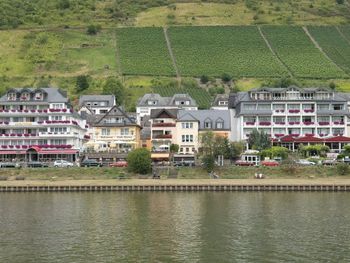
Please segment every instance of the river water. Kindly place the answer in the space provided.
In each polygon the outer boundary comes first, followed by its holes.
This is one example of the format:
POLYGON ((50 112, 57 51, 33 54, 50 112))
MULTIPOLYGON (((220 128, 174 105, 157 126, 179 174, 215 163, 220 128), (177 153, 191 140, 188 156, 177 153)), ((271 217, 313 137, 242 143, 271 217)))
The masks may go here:
POLYGON ((195 193, 147 193, 114 192, 110 193, 0 193, 0 262, 146 262, 283 262, 350 262, 350 195, 346 193, 224 193, 217 192, 195 193))

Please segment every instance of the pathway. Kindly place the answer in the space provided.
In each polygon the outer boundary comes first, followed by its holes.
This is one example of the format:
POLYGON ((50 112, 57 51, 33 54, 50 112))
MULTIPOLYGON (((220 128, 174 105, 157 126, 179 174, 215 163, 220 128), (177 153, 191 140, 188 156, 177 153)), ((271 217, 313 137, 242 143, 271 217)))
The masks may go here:
POLYGON ((175 57, 172 50, 170 40, 168 36, 167 29, 166 27, 163 27, 164 34, 168 50, 174 67, 176 74, 176 76, 179 82, 181 81, 181 77, 178 69, 175 57))

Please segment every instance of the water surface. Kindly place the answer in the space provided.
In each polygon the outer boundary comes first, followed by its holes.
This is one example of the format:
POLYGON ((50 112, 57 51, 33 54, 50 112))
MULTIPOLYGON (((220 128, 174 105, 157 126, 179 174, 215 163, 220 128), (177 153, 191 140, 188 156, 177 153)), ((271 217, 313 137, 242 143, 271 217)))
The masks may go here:
POLYGON ((220 193, 213 192, 201 193, 145 193, 114 192, 110 193, 0 193, 0 262, 231 262, 350 262, 350 195, 346 193, 220 193))

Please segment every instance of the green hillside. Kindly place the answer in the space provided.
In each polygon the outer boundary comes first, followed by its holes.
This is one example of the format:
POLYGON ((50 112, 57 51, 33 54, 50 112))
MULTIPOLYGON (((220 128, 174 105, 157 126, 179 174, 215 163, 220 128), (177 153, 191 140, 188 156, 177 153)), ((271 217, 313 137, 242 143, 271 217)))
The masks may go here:
POLYGON ((267 0, 263 1, 253 0, 141 0, 0 0, 0 93, 13 86, 58 86, 66 90, 74 102, 80 94, 100 94, 106 77, 117 76, 128 89, 128 109, 132 109, 138 97, 147 92, 158 92, 164 95, 171 95, 176 92, 189 92, 203 108, 208 106, 211 98, 217 91, 244 90, 288 78, 301 85, 328 85, 334 82, 339 90, 350 90, 350 4, 345 0, 267 0), (88 89, 78 93, 75 87, 76 78, 81 75, 86 75, 90 84, 88 89), (102 29, 96 34, 86 34, 89 25, 99 25, 102 29), (234 80, 228 83, 220 80, 223 74, 231 76, 234 80), (204 76, 207 81, 200 83, 199 77, 204 76))

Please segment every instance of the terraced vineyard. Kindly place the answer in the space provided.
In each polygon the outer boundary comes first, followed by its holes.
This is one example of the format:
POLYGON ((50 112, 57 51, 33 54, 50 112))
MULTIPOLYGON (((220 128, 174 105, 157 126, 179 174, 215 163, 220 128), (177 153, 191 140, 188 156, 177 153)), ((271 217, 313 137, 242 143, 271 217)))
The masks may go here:
POLYGON ((120 59, 121 69, 122 73, 126 75, 165 75, 173 76, 175 73, 167 47, 162 28, 122 28, 117 30, 117 42, 120 59))
POLYGON ((286 71, 270 51, 259 33, 257 28, 248 26, 242 27, 230 27, 171 27, 168 32, 175 57, 181 75, 190 76, 198 76, 202 75, 219 76, 224 73, 229 73, 236 77, 277 77, 282 75, 286 75, 286 71))
POLYGON ((333 63, 324 56, 321 51, 317 49, 317 48, 305 33, 301 27, 285 26, 263 26, 262 30, 272 47, 283 62, 287 65, 290 70, 296 77, 307 78, 343 78, 348 76, 333 63))
POLYGON ((195 99, 197 103, 199 108, 209 108, 212 99, 208 92, 205 90, 201 88, 185 88, 187 89, 172 87, 155 87, 154 90, 155 93, 159 93, 162 96, 172 96, 177 93, 188 93, 191 97, 195 99))
POLYGON ((340 32, 333 27, 308 27, 309 32, 311 33, 313 37, 318 43, 324 52, 339 66, 345 71, 349 73, 350 71, 350 47, 349 43, 341 34, 340 32))

